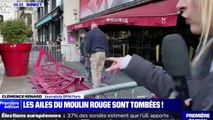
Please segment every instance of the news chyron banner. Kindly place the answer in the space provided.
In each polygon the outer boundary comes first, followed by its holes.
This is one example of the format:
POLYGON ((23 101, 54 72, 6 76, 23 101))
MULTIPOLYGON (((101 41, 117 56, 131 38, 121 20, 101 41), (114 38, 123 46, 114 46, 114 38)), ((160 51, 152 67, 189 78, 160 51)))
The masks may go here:
POLYGON ((175 99, 168 100, 168 99, 163 100, 159 99, 84 99, 84 95, 60 94, 53 94, 55 95, 49 94, 0 94, 0 120, 115 120, 119 119, 126 120, 141 120, 148 119, 152 120, 156 119, 169 120, 177 120, 181 119, 188 120, 195 120, 199 119, 206 120, 210 120, 212 114, 209 112, 201 112, 183 111, 182 108, 183 104, 181 100, 175 99))

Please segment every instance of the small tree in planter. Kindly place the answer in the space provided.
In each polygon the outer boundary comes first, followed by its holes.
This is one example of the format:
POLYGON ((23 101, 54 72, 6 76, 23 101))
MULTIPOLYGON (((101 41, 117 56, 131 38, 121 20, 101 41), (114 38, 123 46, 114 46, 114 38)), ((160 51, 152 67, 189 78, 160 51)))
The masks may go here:
POLYGON ((15 19, 16 20, 10 20, 3 22, 0 26, 0 31, 2 36, 3 36, 4 41, 5 42, 0 44, 0 53, 2 57, 3 62, 8 76, 22 76, 27 74, 28 68, 29 59, 29 55, 32 45, 31 43, 23 43, 27 38, 28 35, 30 31, 28 27, 25 23, 24 21, 15 19))

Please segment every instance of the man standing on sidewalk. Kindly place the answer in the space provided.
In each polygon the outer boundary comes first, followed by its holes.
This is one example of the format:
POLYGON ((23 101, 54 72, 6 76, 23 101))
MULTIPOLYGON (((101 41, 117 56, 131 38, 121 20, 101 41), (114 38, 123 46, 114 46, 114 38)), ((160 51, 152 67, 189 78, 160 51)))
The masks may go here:
POLYGON ((86 81, 92 80, 91 79, 91 71, 90 58, 86 51, 85 46, 85 42, 86 30, 82 29, 80 30, 79 31, 79 35, 81 38, 80 49, 81 55, 80 60, 84 66, 85 67, 86 81))
POLYGON ((86 52, 89 54, 90 54, 91 67, 92 79, 93 84, 93 88, 97 88, 102 86, 105 85, 101 83, 101 76, 102 70, 104 66, 105 60, 105 54, 107 47, 106 41, 106 37, 105 33, 101 31, 97 25, 98 24, 93 23, 91 26, 91 31, 90 31, 86 34, 85 41, 86 45, 85 43, 86 52))

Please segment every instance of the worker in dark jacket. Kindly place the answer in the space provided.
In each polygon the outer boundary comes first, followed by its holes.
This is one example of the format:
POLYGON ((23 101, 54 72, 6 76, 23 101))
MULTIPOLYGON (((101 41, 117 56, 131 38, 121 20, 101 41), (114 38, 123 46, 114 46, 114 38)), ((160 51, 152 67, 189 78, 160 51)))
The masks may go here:
POLYGON ((85 78, 87 82, 88 81, 91 79, 91 71, 90 58, 86 51, 85 44, 85 42, 86 30, 82 29, 80 30, 79 31, 79 35, 81 39, 80 46, 81 57, 79 58, 81 59, 80 62, 84 65, 85 69, 85 76, 86 74, 85 78))
MULTIPOLYGON (((213 38, 208 39, 209 36, 213 35, 213 0, 179 0, 177 7, 182 12, 182 16, 186 19, 186 23, 190 24, 190 29, 192 33, 197 34, 201 34, 201 39, 198 47, 199 50, 192 63, 192 68, 191 70, 192 74, 192 78, 188 81, 189 99, 184 102, 189 105, 188 101, 192 100, 192 110, 213 110, 213 38)), ((160 68, 156 67, 150 62, 136 55, 131 56, 127 55, 127 56, 119 58, 108 58, 108 60, 115 62, 105 71, 116 72, 121 69, 125 69, 125 72, 130 76, 136 81, 138 85, 142 85, 149 89, 149 90, 157 95, 162 98, 168 98, 171 92, 174 87, 174 83, 171 76, 167 74, 167 72, 160 68)))
POLYGON ((102 84, 101 81, 101 75, 103 67, 104 67, 105 59, 106 49, 107 51, 106 37, 105 33, 101 31, 97 25, 98 24, 93 23, 91 26, 91 31, 90 31, 86 34, 85 41, 85 46, 87 54, 90 54, 91 67, 92 79, 93 84, 93 88, 98 88, 105 84, 102 84))

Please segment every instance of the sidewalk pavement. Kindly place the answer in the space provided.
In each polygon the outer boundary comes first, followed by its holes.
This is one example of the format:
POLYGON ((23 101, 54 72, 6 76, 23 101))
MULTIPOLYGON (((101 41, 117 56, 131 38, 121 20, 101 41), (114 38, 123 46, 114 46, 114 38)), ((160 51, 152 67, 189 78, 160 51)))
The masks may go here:
MULTIPOLYGON (((27 78, 27 74, 26 76, 14 77, 7 77, 5 74, 5 69, 3 63, 0 63, 0 94, 35 94, 36 92, 36 90, 32 89, 31 85, 32 84, 28 82, 29 80, 27 78)), ((29 69, 28 75, 33 75, 33 70, 31 66, 29 69)))
MULTIPOLYGON (((34 69, 31 67, 30 66, 28 74, 27 76, 15 77, 7 77, 4 73, 4 67, 2 63, 0 63, 0 94, 36 94, 36 90, 34 89, 32 89, 32 85, 27 78, 28 75, 33 75, 34 69)), ((109 75, 109 73, 103 71, 103 76, 107 75, 107 76, 111 76, 111 79, 105 81, 105 84, 110 85, 111 85, 128 82, 132 81, 132 79, 128 76, 125 74, 121 72, 115 75, 111 74, 109 75)), ((77 62, 68 62, 70 63, 65 63, 66 65, 71 67, 77 70, 81 73, 82 76, 85 76, 84 67, 81 63, 77 62)), ((135 91, 135 95, 132 97, 138 97, 149 96, 150 92, 143 87, 138 87, 134 89, 135 91)), ((118 98, 131 98, 132 96, 132 89, 124 89, 126 90, 122 90, 118 91, 118 98)), ((113 98, 115 93, 116 92, 109 92, 111 93, 106 93, 108 98, 113 98)), ((87 82, 89 86, 92 86, 92 82, 87 82)))

